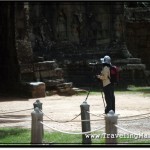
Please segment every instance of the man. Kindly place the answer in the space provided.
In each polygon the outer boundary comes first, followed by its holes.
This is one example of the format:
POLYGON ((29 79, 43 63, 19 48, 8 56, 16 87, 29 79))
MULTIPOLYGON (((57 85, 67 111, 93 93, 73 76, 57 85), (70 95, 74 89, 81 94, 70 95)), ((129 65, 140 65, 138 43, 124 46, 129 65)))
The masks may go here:
POLYGON ((106 55, 105 57, 100 59, 102 64, 103 64, 103 68, 100 75, 97 75, 97 77, 101 80, 102 80, 103 85, 103 89, 105 97, 106 104, 105 113, 106 114, 111 110, 113 110, 115 113, 115 100, 114 91, 114 87, 113 83, 110 82, 110 71, 111 63, 111 59, 110 57, 106 55))

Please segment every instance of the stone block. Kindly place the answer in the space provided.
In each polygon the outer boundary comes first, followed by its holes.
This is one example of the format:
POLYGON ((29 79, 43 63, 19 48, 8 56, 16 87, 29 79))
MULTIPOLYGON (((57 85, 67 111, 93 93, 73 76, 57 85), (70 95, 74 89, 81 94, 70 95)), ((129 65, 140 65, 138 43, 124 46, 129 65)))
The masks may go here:
POLYGON ((47 78, 51 77, 50 76, 50 72, 52 71, 44 70, 46 71, 39 71, 39 73, 42 79, 47 78))
POLYGON ((62 84, 64 81, 64 79, 55 79, 51 80, 46 80, 44 81, 46 85, 46 87, 55 87, 59 84, 62 84))
POLYGON ((41 70, 39 71, 44 70, 42 71, 49 70, 53 70, 58 67, 57 66, 57 65, 55 61, 44 61, 42 62, 34 63, 34 69, 38 71, 41 70))
POLYGON ((36 98, 45 97, 45 83, 41 82, 29 82, 31 83, 27 83, 28 91, 29 94, 32 98, 36 98))

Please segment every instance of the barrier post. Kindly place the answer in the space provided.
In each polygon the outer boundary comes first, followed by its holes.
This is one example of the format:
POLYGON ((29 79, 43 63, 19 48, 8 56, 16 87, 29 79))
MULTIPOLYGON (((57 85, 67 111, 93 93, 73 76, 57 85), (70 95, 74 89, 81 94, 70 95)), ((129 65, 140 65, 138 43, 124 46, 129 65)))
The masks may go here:
POLYGON ((39 123, 42 121, 43 123, 43 114, 37 106, 31 114, 32 119, 31 130, 31 143, 34 144, 41 144, 43 139, 43 124, 39 123))
MULTIPOLYGON (((84 132, 91 131, 90 122, 90 114, 88 113, 89 109, 89 104, 88 106, 87 102, 84 101, 80 106, 81 110, 81 120, 89 120, 87 121, 81 121, 82 127, 82 132, 84 132)), ((87 138, 85 134, 82 134, 82 143, 85 144, 91 144, 91 136, 87 136, 87 138)))
POLYGON ((106 132, 105 139, 105 143, 108 144, 117 144, 117 136, 116 138, 117 134, 117 127, 114 125, 117 124, 118 115, 115 114, 113 110, 110 110, 109 113, 106 114, 105 119, 105 134, 106 132))

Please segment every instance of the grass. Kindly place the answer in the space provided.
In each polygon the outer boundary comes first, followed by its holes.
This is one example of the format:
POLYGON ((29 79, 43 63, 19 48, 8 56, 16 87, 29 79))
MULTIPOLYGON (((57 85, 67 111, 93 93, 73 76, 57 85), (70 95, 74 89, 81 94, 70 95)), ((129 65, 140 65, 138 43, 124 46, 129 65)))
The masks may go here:
POLYGON ((21 144, 19 143, 29 144, 30 142, 30 138, 31 140, 30 136, 31 134, 29 130, 28 129, 16 128, 0 128, 0 144, 21 144))
MULTIPOLYGON (((15 128, 0 128, 0 145, 14 145, 12 144, 19 145, 30 145, 31 139, 31 132, 29 129, 15 128)), ((59 145, 57 144, 66 145, 70 144, 73 145, 82 145, 82 135, 75 135, 65 134, 57 132, 50 132, 45 131, 44 134, 43 143, 47 145, 59 145)), ((123 144, 129 144, 127 145, 133 144, 137 144, 141 145, 144 144, 148 144, 150 143, 150 139, 145 139, 123 138, 119 138, 118 141, 118 143, 123 144)), ((105 139, 103 138, 92 138, 92 145, 97 145, 102 146, 100 145, 105 145, 105 139)))
POLYGON ((131 85, 132 86, 128 86, 127 90, 133 93, 141 93, 144 95, 142 96, 146 96, 150 97, 150 87, 147 86, 143 87, 139 87, 131 85))
POLYGON ((63 144, 68 144, 66 143, 71 144, 76 144, 74 143, 78 144, 81 144, 82 141, 81 140, 82 136, 81 135, 77 135, 65 134, 57 132, 53 132, 49 133, 50 132, 45 132, 44 137, 44 143, 56 144, 60 144, 58 143, 63 144))
POLYGON ((150 93, 150 87, 147 86, 143 87, 138 87, 133 85, 129 85, 131 86, 128 86, 127 90, 131 91, 135 92, 133 91, 140 92, 150 93))
MULTIPOLYGON (((132 94, 137 93, 141 93, 145 95, 146 96, 150 96, 150 87, 147 86, 143 87, 139 87, 132 85, 127 86, 129 87, 124 88, 120 88, 116 86, 115 89, 115 93, 122 94, 123 93, 132 94)), ((101 94, 102 90, 102 88, 92 88, 90 92, 90 95, 97 95, 101 94)), ((85 93, 82 92, 77 94, 80 95, 87 95, 87 93, 83 92, 85 93)))

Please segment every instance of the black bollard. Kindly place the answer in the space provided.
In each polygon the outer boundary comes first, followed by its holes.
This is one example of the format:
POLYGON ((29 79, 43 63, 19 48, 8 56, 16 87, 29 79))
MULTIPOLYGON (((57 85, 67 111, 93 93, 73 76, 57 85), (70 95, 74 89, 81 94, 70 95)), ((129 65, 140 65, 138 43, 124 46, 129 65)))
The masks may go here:
MULTIPOLYGON (((82 127, 82 132, 86 132, 91 131, 90 122, 90 114, 88 113, 89 111, 89 104, 88 106, 87 102, 84 101, 80 106, 81 110, 81 120, 88 120, 86 121, 81 121, 82 127)), ((82 134, 82 143, 85 144, 91 144, 91 136, 87 136, 86 138, 86 134, 82 134)))

